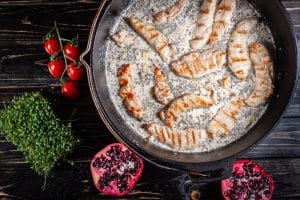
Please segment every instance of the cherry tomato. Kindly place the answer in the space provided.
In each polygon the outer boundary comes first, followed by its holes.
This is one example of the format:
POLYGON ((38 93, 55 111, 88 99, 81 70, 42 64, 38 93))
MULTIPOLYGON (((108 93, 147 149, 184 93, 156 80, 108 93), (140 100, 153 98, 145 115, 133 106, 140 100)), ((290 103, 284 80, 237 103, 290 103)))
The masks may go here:
POLYGON ((70 44, 72 43, 67 43, 64 47, 64 51, 66 56, 68 57, 66 58, 72 58, 68 60, 74 59, 72 60, 78 60, 81 51, 78 45, 77 44, 75 45, 70 44))
POLYGON ((48 63, 48 69, 51 75, 55 78, 60 78, 63 73, 65 69, 65 64, 63 60, 59 58, 55 59, 57 60, 51 61, 48 63))
POLYGON ((61 91, 63 96, 71 100, 74 100, 78 98, 80 94, 79 86, 78 86, 77 82, 73 81, 68 81, 63 84, 62 89, 61 91))
POLYGON ((72 63, 68 65, 67 70, 67 74, 69 78, 73 80, 78 81, 82 79, 83 79, 84 75, 85 75, 85 71, 83 67, 81 65, 77 66, 72 62, 72 63))
POLYGON ((53 37, 53 38, 46 40, 45 39, 44 46, 45 50, 48 54, 52 56, 56 54, 60 51, 60 46, 59 42, 57 38, 53 37))

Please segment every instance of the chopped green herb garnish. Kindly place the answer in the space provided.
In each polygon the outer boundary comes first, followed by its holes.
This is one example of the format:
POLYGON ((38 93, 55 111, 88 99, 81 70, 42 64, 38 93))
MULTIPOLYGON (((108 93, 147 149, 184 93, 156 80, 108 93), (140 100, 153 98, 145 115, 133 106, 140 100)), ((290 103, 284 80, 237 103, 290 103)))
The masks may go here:
POLYGON ((47 176, 51 170, 59 160, 64 158, 71 152, 72 152, 78 140, 75 139, 71 132, 71 123, 63 124, 55 115, 52 110, 49 102, 39 93, 35 92, 36 93, 26 93, 20 97, 16 97, 12 100, 12 104, 0 111, 0 130, 7 140, 16 145, 18 149, 24 153, 26 160, 32 164, 32 168, 40 175, 47 176))

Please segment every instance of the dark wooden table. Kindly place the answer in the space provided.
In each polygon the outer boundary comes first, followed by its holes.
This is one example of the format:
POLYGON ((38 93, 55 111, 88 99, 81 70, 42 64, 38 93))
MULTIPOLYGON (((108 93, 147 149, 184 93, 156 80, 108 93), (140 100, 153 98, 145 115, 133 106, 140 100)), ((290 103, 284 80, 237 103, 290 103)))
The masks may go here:
MULTIPOLYGON (((50 1, 42 0, 11 0, 7 1, 1 0, 0 5, 0 97, 1 107, 9 103, 13 96, 30 91, 42 91, 52 102, 55 110, 62 119, 68 119, 72 115, 74 134, 83 141, 69 158, 75 162, 74 166, 63 164, 55 168, 52 172, 45 191, 40 190, 44 179, 30 169, 30 165, 26 163, 22 154, 10 143, 0 136, 0 199, 35 199, 39 200, 54 199, 108 199, 109 197, 103 196, 96 191, 92 183, 89 168, 89 160, 101 148, 115 140, 106 128, 99 117, 93 104, 86 81, 81 83, 83 94, 79 101, 71 102, 63 99, 60 94, 60 87, 56 80, 50 77, 47 68, 48 58, 43 49, 42 38, 51 28, 56 19, 64 36, 72 37, 79 33, 82 48, 84 48, 86 44, 90 27, 93 19, 101 0, 80 0, 66 1, 54 0, 50 1)), ((274 199, 300 199, 300 82, 299 82, 293 102, 279 125, 263 142, 242 157, 256 160, 263 165, 273 176, 276 182, 275 194, 274 199)), ((184 184, 186 176, 177 172, 167 171, 146 163, 146 168, 142 178, 134 190, 127 198, 132 199, 174 199, 185 198, 184 184)), ((282 2, 292 18, 297 36, 300 40, 300 0, 284 0, 282 2)), ((214 192, 209 199, 220 199, 218 192, 214 192)), ((218 184, 210 186, 213 192, 219 190, 218 184)))

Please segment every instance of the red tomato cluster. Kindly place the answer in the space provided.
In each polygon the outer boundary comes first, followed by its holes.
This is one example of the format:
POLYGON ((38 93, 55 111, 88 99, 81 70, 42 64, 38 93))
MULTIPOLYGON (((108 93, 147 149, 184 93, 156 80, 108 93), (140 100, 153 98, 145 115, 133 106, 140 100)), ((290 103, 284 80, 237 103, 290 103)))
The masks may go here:
POLYGON ((80 94, 80 90, 77 82, 83 79, 85 75, 85 71, 83 67, 79 61, 79 57, 81 52, 80 48, 78 45, 77 39, 69 40, 61 38, 57 28, 55 28, 57 34, 55 35, 48 33, 44 42, 44 46, 45 50, 50 56, 50 61, 48 64, 48 69, 51 75, 55 78, 60 80, 62 84, 62 88, 61 91, 63 96, 69 99, 74 100, 78 98, 80 94), (63 80, 66 73, 67 75, 67 80, 63 80))

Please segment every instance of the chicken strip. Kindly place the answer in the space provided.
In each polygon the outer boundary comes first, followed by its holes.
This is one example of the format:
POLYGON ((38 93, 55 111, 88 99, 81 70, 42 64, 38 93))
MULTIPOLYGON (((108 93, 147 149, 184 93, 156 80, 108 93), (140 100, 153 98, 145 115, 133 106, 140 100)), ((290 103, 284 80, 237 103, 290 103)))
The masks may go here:
POLYGON ((124 29, 120 31, 113 35, 112 38, 118 46, 122 46, 121 45, 124 41, 126 37, 128 34, 126 30, 124 29))
POLYGON ((235 126, 238 117, 244 104, 244 100, 234 97, 229 103, 219 110, 215 117, 209 122, 207 129, 208 132, 212 138, 227 135, 230 133, 235 126))
POLYGON ((231 77, 226 75, 225 76, 225 77, 220 80, 218 80, 219 86, 226 90, 230 91, 232 88, 231 81, 231 77))
POLYGON ((178 0, 175 4, 167 8, 166 9, 159 12, 153 16, 153 22, 156 24, 161 24, 166 22, 171 21, 176 18, 176 17, 182 13, 187 4, 187 0, 178 0))
POLYGON ((212 27, 214 19, 214 17, 216 9, 217 0, 204 0, 201 6, 199 11, 199 15, 194 34, 194 39, 190 41, 190 44, 191 48, 195 49, 199 49, 201 48, 208 43, 210 35, 211 35, 212 31, 212 27))
POLYGON ((181 60, 175 61, 170 65, 170 69, 178 76, 194 79, 192 78, 198 78, 212 71, 220 68, 223 67, 226 62, 226 52, 218 50, 212 49, 210 49, 200 53, 194 52, 192 52, 187 54, 182 57, 181 60))
POLYGON ((210 107, 214 105, 214 101, 210 97, 192 94, 188 94, 178 98, 173 101, 164 109, 159 113, 159 115, 162 121, 164 121, 166 125, 170 128, 172 128, 175 122, 180 118, 181 114, 190 110, 195 109, 202 108, 206 108, 210 107))
POLYGON ((158 101, 163 104, 165 105, 169 103, 171 96, 171 92, 169 86, 167 82, 167 78, 165 74, 155 65, 153 65, 154 69, 154 77, 155 85, 153 89, 154 94, 157 100, 158 101))
POLYGON ((222 0, 218 6, 216 12, 211 35, 210 36, 209 44, 213 45, 217 43, 228 30, 230 26, 234 11, 236 10, 236 6, 237 2, 236 0, 222 0))
POLYGON ((266 47, 259 43, 254 43, 250 45, 250 58, 252 62, 255 73, 256 82, 254 91, 252 93, 249 97, 245 102, 248 106, 254 107, 264 105, 270 97, 272 95, 274 86, 272 81, 273 75, 273 62, 269 52, 266 47))
POLYGON ((189 129, 181 130, 171 129, 167 127, 154 124, 146 124, 144 127, 146 131, 150 133, 150 135, 148 138, 149 141, 156 139, 160 142, 169 146, 177 150, 192 150, 200 146, 202 142, 206 140, 208 137, 207 133, 205 129, 189 129))
POLYGON ((118 69, 119 86, 120 86, 119 94, 121 97, 130 114, 134 117, 140 120, 143 119, 143 113, 142 104, 141 102, 136 95, 134 91, 133 87, 131 83, 131 69, 132 65, 131 64, 127 64, 118 69))
POLYGON ((169 63, 174 57, 176 53, 176 47, 172 44, 170 44, 167 37, 162 33, 154 27, 144 22, 139 20, 132 17, 129 20, 129 21, 131 25, 135 30, 144 40, 148 42, 149 45, 153 47, 160 56, 164 62, 165 62, 169 63))
POLYGON ((228 49, 228 62, 229 67, 235 75, 239 79, 243 80, 247 78, 251 69, 251 62, 249 57, 249 53, 248 49, 247 40, 251 31, 257 23, 257 19, 255 18, 249 18, 239 22, 236 26, 231 36, 228 49))

